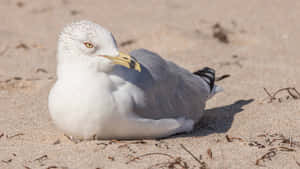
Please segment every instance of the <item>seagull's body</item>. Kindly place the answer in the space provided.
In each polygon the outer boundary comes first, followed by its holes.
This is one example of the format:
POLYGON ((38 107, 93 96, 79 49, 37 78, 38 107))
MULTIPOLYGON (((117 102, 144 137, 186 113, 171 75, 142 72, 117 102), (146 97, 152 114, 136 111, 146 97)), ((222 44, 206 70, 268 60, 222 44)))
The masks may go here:
POLYGON ((126 139, 149 138, 157 138, 169 136, 173 134, 191 131, 195 122, 199 121, 204 113, 205 102, 218 91, 218 87, 213 85, 214 79, 209 78, 210 75, 215 76, 211 69, 207 71, 203 71, 198 75, 192 73, 182 68, 171 62, 164 60, 158 55, 144 49, 135 50, 130 53, 128 68, 117 64, 124 64, 124 57, 120 62, 117 46, 112 34, 100 26, 89 21, 82 21, 68 25, 60 36, 57 55, 58 59, 57 74, 58 78, 49 95, 49 108, 51 116, 57 126, 70 135, 81 138, 86 139, 96 138, 101 139, 126 139))

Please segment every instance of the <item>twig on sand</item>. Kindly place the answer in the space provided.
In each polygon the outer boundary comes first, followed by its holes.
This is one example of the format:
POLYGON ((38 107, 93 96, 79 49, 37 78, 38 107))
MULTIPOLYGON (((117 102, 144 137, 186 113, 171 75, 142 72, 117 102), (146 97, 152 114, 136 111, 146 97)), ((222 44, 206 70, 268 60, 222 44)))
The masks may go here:
POLYGON ((271 103, 272 101, 277 100, 280 102, 281 102, 281 99, 276 97, 278 94, 284 91, 288 91, 287 92, 289 95, 285 98, 289 99, 291 97, 294 99, 300 99, 300 93, 296 88, 292 87, 286 87, 288 88, 283 88, 279 89, 272 94, 265 88, 264 89, 265 93, 268 95, 268 99, 269 99, 268 103, 271 103))
POLYGON ((213 159, 212 149, 211 151, 210 147, 207 151, 207 153, 210 159, 213 159))
POLYGON ((38 72, 44 73, 48 73, 48 71, 46 69, 42 68, 37 68, 36 71, 36 73, 40 73, 38 72))
POLYGON ((159 168, 163 168, 167 167, 169 169, 175 169, 176 165, 180 166, 183 169, 189 169, 189 167, 185 161, 183 161, 181 157, 177 157, 175 160, 166 162, 160 163, 155 164, 147 168, 150 169, 155 168, 153 169, 159 168))
POLYGON ((281 146, 282 147, 278 147, 277 150, 279 151, 283 151, 292 152, 297 151, 295 149, 281 146))
POLYGON ((233 142, 233 140, 245 141, 241 138, 237 137, 231 137, 228 135, 225 136, 225 137, 228 142, 233 142))
POLYGON ((66 134, 63 135, 69 140, 75 144, 77 144, 83 141, 82 139, 71 136, 70 136, 66 134))
POLYGON ((179 145, 188 153, 200 164, 200 168, 202 169, 206 169, 207 168, 207 164, 203 161, 201 161, 201 158, 199 159, 190 151, 182 144, 179 145))
POLYGON ((135 157, 127 162, 125 163, 127 164, 132 163, 130 162, 136 161, 136 160, 141 158, 144 157, 154 155, 159 155, 168 157, 172 159, 176 159, 174 157, 168 154, 164 153, 148 153, 135 157))
POLYGON ((261 161, 269 160, 271 161, 273 157, 274 157, 279 153, 277 152, 283 151, 292 152, 296 151, 295 149, 284 147, 281 146, 281 147, 270 148, 267 153, 266 153, 258 159, 256 161, 255 165, 261 166, 259 165, 261 165, 261 161))
POLYGON ((181 157, 178 157, 176 158, 171 155, 164 153, 148 153, 141 155, 132 159, 125 163, 128 164, 132 162, 138 160, 136 159, 141 159, 143 157, 155 155, 165 156, 172 160, 173 161, 162 162, 164 163, 158 163, 151 166, 147 168, 150 168, 148 169, 162 167, 167 167, 171 169, 175 168, 175 166, 178 166, 182 168, 183 169, 188 169, 189 167, 185 161, 183 161, 181 157))
POLYGON ((270 98, 270 100, 276 99, 274 97, 274 96, 271 95, 266 88, 263 88, 266 93, 270 98))
POLYGON ((273 160, 271 159, 277 155, 275 154, 277 154, 275 150, 271 150, 270 148, 270 150, 258 159, 256 161, 255 165, 261 166, 260 165, 261 161, 265 161, 266 159, 271 160, 273 160))
POLYGON ((57 169, 58 167, 53 165, 51 166, 49 166, 45 169, 57 169))
POLYGON ((37 158, 33 160, 35 161, 37 161, 41 162, 48 159, 48 155, 44 155, 37 158))
POLYGON ((254 146, 260 149, 263 148, 267 147, 266 146, 262 144, 257 141, 254 141, 247 144, 252 147, 253 146, 254 146))
POLYGON ((198 163, 202 164, 202 162, 192 153, 182 144, 179 145, 194 158, 198 163))
POLYGON ((23 133, 17 133, 17 134, 10 136, 6 135, 7 140, 8 139, 11 139, 18 136, 23 136, 25 134, 23 133))
POLYGON ((9 160, 2 160, 0 161, 7 164, 12 162, 12 159, 7 159, 9 160))
POLYGON ((119 148, 129 146, 127 145, 136 144, 147 144, 147 142, 143 140, 136 140, 138 141, 128 142, 126 143, 119 146, 118 145, 119 148))
POLYGON ((300 146, 299 142, 295 141, 294 142, 291 136, 287 138, 287 137, 282 134, 274 133, 276 134, 270 134, 272 135, 266 134, 262 134, 257 136, 259 137, 263 137, 265 138, 265 142, 269 145, 272 145, 274 142, 279 141, 280 141, 279 144, 287 144, 290 146, 288 147, 300 146))

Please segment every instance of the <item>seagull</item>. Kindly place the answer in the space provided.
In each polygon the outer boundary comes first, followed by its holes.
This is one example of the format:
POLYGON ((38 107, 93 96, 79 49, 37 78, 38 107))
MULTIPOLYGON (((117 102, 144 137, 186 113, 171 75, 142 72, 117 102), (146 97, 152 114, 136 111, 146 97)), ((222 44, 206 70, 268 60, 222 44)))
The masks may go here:
POLYGON ((58 40, 57 59, 57 80, 50 91, 48 100, 48 104, 50 115, 55 125, 65 133, 70 136, 83 140, 94 139, 137 139, 164 138, 176 134, 190 132, 194 129, 194 124, 198 122, 204 114, 204 110, 206 101, 218 92, 222 91, 222 88, 214 84, 215 78, 215 71, 207 67, 198 71, 193 73, 181 67, 170 61, 167 61, 157 54, 145 49, 132 50, 129 54, 121 53, 118 49, 116 41, 112 33, 101 26, 91 21, 84 20, 72 23, 66 26, 61 33, 58 40))

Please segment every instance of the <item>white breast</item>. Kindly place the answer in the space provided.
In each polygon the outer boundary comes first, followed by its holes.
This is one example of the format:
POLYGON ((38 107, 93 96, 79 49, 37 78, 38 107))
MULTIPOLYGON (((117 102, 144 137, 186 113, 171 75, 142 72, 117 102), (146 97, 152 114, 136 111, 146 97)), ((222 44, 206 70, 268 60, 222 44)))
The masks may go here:
POLYGON ((99 137, 113 134, 113 132, 120 126, 113 126, 119 123, 120 118, 125 118, 133 113, 132 111, 135 100, 139 100, 142 101, 143 96, 139 89, 117 77, 105 75, 87 75, 85 74, 80 77, 69 79, 58 80, 50 92, 49 97, 49 110, 52 118, 56 125, 68 134, 79 137, 90 138, 96 135, 99 137))

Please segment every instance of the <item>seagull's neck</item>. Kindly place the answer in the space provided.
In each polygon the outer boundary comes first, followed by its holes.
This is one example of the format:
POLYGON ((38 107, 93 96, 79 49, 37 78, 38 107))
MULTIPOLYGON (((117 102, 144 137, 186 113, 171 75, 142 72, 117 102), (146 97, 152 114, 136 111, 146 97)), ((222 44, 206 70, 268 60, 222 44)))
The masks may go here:
POLYGON ((110 88, 116 85, 114 81, 114 80, 111 79, 111 73, 113 69, 113 64, 111 65, 106 63, 100 62, 97 58, 93 59, 87 57, 89 56, 78 56, 74 57, 74 53, 66 53, 58 52, 57 77, 58 80, 69 81, 69 85, 75 84, 79 85, 83 84, 84 85, 91 83, 97 83, 97 85, 101 86, 104 88, 110 88), (99 79, 97 80, 95 82, 95 79, 99 79), (59 54, 64 54, 62 55, 59 54))
POLYGON ((58 79, 64 78, 68 79, 73 78, 79 78, 91 76, 98 76, 103 74, 107 74, 105 72, 101 72, 97 71, 97 66, 92 64, 81 62, 83 63, 78 64, 70 63, 66 63, 58 64, 57 67, 57 75, 58 79))
POLYGON ((59 50, 57 54, 57 62, 58 60, 57 69, 57 76, 58 78, 67 77, 67 78, 71 77, 75 77, 81 75, 85 76, 89 74, 93 74, 99 72, 97 69, 98 67, 98 63, 92 60, 87 59, 87 56, 77 55, 75 53, 67 51, 61 50, 59 50))

